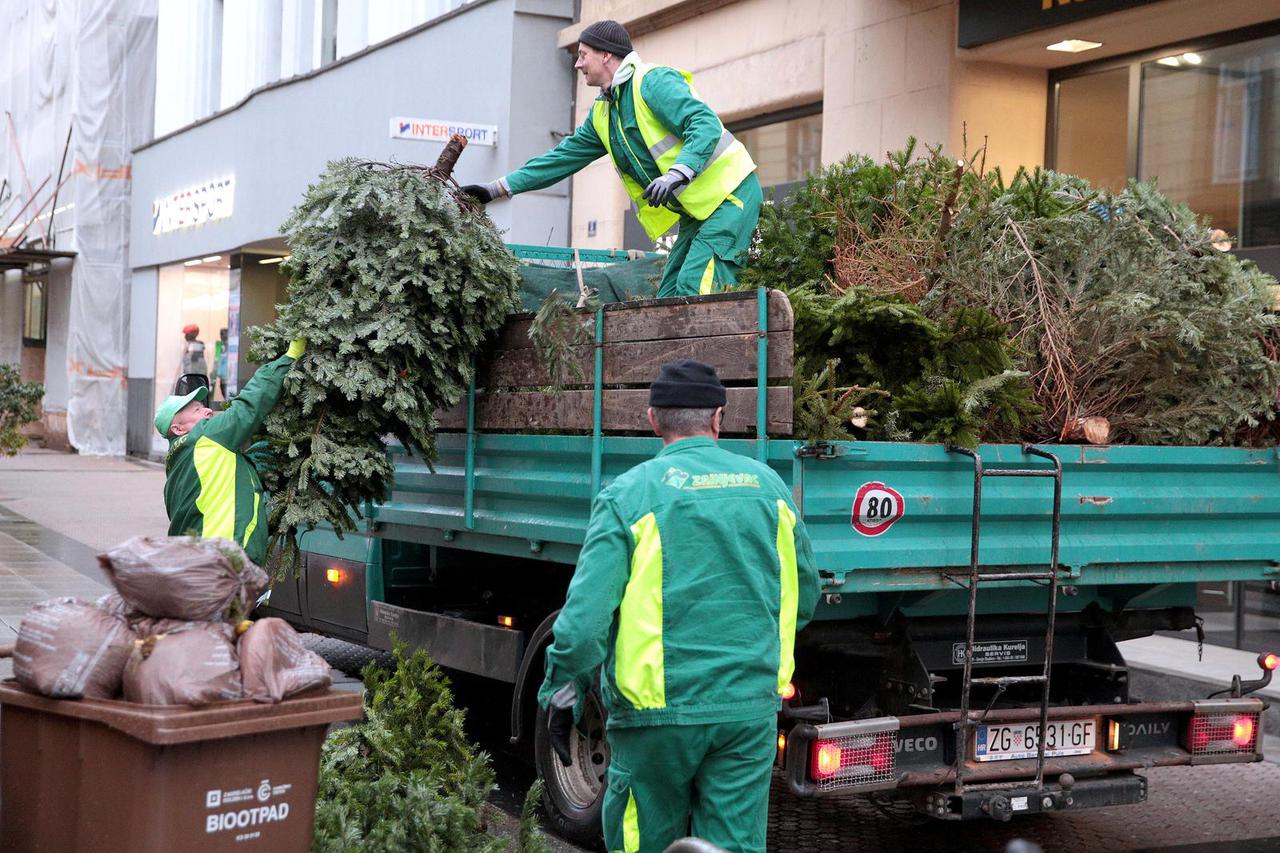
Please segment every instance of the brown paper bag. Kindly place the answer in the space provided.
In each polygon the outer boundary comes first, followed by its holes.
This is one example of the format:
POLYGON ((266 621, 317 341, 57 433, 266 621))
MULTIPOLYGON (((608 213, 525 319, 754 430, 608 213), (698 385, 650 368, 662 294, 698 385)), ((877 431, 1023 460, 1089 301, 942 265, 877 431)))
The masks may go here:
POLYGON ((249 614, 269 581, 265 572, 250 560, 239 546, 229 540, 192 537, 152 537, 138 536, 120 544, 98 558, 119 595, 130 608, 150 617, 196 621, 239 621, 249 614))
POLYGON ((238 638, 238 649, 245 697, 261 702, 276 702, 309 689, 329 686, 332 680, 327 662, 317 654, 305 648, 297 632, 284 620, 272 617, 256 621, 238 638))
POLYGON ((242 698, 241 680, 234 644, 234 629, 225 623, 193 622, 172 631, 136 640, 124 672, 124 694, 126 701, 164 705, 183 704, 200 705, 242 698))
POLYGON ((44 695, 56 698, 114 698, 120 691, 123 670, 130 654, 134 637, 125 621, 86 602, 75 598, 59 598, 37 603, 23 617, 15 644, 13 661, 15 676, 20 683, 44 695))

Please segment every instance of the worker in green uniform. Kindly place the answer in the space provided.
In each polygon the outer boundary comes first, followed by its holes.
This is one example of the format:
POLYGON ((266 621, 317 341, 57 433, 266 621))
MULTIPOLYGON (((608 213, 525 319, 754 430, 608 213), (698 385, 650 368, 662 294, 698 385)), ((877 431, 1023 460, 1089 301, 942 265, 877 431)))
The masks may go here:
POLYGON ((240 544, 253 562, 262 564, 266 555, 267 534, 266 513, 260 479, 244 448, 278 401, 291 364, 305 352, 306 342, 302 338, 293 341, 284 356, 261 366, 221 413, 204 406, 210 390, 204 385, 185 395, 168 397, 157 410, 154 423, 161 436, 169 439, 164 496, 170 524, 169 535, 189 535, 230 539, 240 544))
POLYGON ((609 851, 660 851, 689 832, 733 852, 765 850, 768 797, 781 693, 792 678, 795 633, 810 620, 819 594, 818 573, 805 527, 781 478, 766 465, 717 447, 726 392, 711 367, 689 359, 665 364, 650 390, 649 422, 665 444, 660 454, 617 477, 595 500, 577 566, 546 657, 546 674, 537 699, 548 712, 548 738, 565 766, 571 764, 571 731, 598 669, 611 755, 602 814, 605 842, 609 851))
POLYGON ((670 67, 641 63, 624 26, 614 21, 600 21, 587 26, 580 35, 576 67, 601 92, 585 122, 550 151, 530 160, 523 167, 495 181, 461 188, 483 203, 515 194, 549 187, 608 153, 637 211, 639 222, 654 241, 679 222, 679 233, 668 257, 657 296, 694 296, 718 291, 735 282, 738 269, 744 264, 759 215, 763 196, 752 157, 694 90, 690 74, 670 67))

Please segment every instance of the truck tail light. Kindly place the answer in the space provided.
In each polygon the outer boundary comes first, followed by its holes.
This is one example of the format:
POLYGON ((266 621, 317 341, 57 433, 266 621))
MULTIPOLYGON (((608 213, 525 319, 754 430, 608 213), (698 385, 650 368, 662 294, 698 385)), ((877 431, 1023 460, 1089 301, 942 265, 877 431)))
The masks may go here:
POLYGON ((797 694, 797 690, 794 683, 788 682, 786 685, 779 689, 779 694, 784 701, 792 700, 797 694))
POLYGON ((896 734, 893 730, 872 733, 816 740, 811 745, 810 773, 820 790, 854 787, 879 786, 894 781, 896 734))
POLYGON ((1259 656, 1259 663, 1260 667, 1267 671, 1275 671, 1280 665, 1280 656, 1275 653, 1265 653, 1259 656))
POLYGON ((1224 756, 1254 754, 1257 750, 1259 714, 1255 713, 1237 713, 1196 715, 1191 718, 1188 734, 1188 750, 1194 755, 1213 755, 1224 756))

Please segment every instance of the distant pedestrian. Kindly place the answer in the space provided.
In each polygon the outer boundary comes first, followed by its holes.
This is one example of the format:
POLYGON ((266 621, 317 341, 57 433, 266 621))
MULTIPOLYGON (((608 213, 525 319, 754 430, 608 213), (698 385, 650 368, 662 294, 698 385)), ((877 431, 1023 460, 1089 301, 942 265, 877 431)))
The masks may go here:
POLYGON ((538 701, 547 709, 550 740, 565 766, 571 764, 570 735, 595 671, 608 714, 607 737, 611 751, 602 816, 607 850, 659 851, 689 833, 731 851, 763 851, 780 694, 792 678, 795 633, 810 620, 820 591, 817 570, 806 529, 781 478, 766 465, 716 446, 727 394, 711 366, 686 359, 664 365, 650 392, 649 423, 665 444, 659 455, 618 477, 596 499, 566 602, 556 621, 538 701))

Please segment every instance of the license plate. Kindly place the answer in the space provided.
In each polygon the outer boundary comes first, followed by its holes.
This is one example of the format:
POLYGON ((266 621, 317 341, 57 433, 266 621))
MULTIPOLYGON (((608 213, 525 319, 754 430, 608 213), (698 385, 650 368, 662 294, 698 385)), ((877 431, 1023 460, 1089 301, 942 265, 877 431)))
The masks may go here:
MULTIPOLYGON (((1038 722, 982 725, 978 727, 975 748, 975 759, 981 762, 1035 758, 1037 754, 1040 727, 1038 722)), ((1054 757, 1088 754, 1094 750, 1096 743, 1096 720, 1088 719, 1049 721, 1045 741, 1045 756, 1054 757)))

